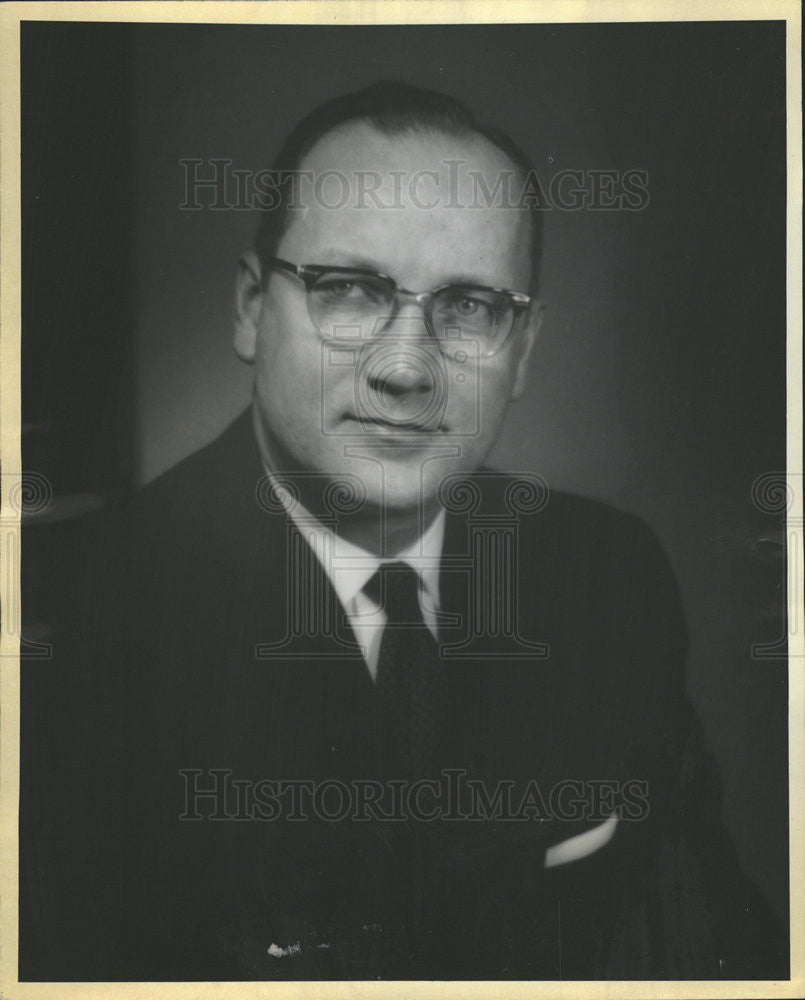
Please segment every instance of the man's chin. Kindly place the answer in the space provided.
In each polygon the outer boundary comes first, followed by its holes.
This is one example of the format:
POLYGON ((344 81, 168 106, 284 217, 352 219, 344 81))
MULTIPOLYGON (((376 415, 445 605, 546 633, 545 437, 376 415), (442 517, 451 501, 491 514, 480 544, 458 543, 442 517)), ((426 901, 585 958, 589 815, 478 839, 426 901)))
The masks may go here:
POLYGON ((388 485, 382 490, 367 489, 365 493, 364 509, 374 514, 383 512, 390 516, 412 514, 423 509, 429 509, 437 503, 435 492, 431 490, 419 489, 412 489, 410 484, 405 488, 396 489, 388 485))
POLYGON ((446 469, 440 464, 438 469, 434 466, 429 468, 427 463, 412 463, 407 466, 396 467, 386 462, 381 473, 363 479, 367 505, 379 509, 384 509, 389 515, 393 515, 430 509, 437 505, 441 483, 453 475, 454 469, 446 469))

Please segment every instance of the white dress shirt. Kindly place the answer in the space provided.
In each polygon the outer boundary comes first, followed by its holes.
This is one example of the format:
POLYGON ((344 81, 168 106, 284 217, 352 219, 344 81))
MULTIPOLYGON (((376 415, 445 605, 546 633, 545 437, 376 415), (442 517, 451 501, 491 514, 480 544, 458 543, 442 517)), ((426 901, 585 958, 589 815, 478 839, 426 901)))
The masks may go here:
MULTIPOLYGON (((414 543, 392 556, 381 557, 346 540, 315 518, 298 502, 291 504, 287 493, 278 483, 277 495, 302 536, 318 558, 347 614, 348 619, 367 664, 371 677, 375 680, 383 629, 387 621, 386 612, 363 590, 382 564, 403 561, 416 570, 420 581, 419 600, 424 622, 437 639, 440 602, 439 577, 446 513, 441 509, 426 530, 414 543)), ((264 463, 267 475, 276 484, 273 474, 264 463)))
POLYGON ((349 621, 373 679, 376 675, 381 639, 387 616, 378 604, 363 589, 383 563, 404 561, 418 573, 420 582, 419 598, 423 619, 433 635, 437 638, 439 603, 439 570, 445 518, 444 511, 440 511, 422 536, 411 545, 392 557, 382 558, 346 540, 315 520, 299 504, 289 512, 307 543, 319 559, 347 613, 349 621))

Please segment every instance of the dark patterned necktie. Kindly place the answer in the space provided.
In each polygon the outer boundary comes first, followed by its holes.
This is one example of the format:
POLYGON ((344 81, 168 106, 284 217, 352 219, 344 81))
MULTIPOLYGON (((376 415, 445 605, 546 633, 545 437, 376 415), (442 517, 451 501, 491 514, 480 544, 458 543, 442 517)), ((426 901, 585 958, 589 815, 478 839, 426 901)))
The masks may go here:
MULTIPOLYGON (((439 656, 437 643, 424 621, 419 604, 419 574, 404 562, 382 565, 365 589, 387 616, 380 647, 376 679, 381 751, 385 776, 415 784, 421 779, 439 780, 447 717, 447 677, 439 656)), ((438 922, 444 850, 441 822, 420 822, 406 810, 404 823, 385 824, 376 840, 373 861, 365 855, 363 869, 372 872, 375 891, 380 893, 391 920, 398 928, 391 936, 397 940, 404 956, 426 956, 438 922)), ((420 808, 431 809, 427 794, 416 797, 420 808)))
POLYGON ((406 563, 397 562, 382 565, 366 587, 366 592, 381 606, 387 617, 379 653, 376 682, 394 769, 400 772, 399 776, 415 780, 424 777, 438 778, 440 753, 446 710, 446 678, 438 653, 438 644, 423 620, 419 600, 419 574, 406 563))

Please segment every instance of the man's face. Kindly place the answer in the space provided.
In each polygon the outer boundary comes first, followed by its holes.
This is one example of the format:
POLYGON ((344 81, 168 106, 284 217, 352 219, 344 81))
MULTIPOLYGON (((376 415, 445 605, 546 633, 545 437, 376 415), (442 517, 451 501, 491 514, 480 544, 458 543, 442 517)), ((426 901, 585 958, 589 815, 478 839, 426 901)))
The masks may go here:
MULTIPOLYGON (((309 316, 304 282, 292 273, 275 269, 261 287, 256 257, 245 255, 237 290, 235 347, 241 358, 256 365, 255 403, 274 471, 322 474, 329 480, 359 476, 370 501, 392 513, 431 503, 446 476, 472 471, 482 463, 497 439, 508 403, 522 392, 526 364, 536 331, 534 310, 519 319, 505 345, 491 357, 481 357, 473 340, 445 353, 428 333, 420 305, 404 299, 395 318, 380 334, 371 329, 345 329, 337 336, 323 337, 309 316)), ((529 218, 526 210, 485 205, 468 171, 480 171, 490 192, 500 172, 513 170, 506 156, 481 137, 458 138, 430 132, 389 136, 364 123, 350 123, 324 136, 306 156, 301 168, 316 177, 338 171, 349 187, 338 181, 308 190, 303 207, 294 211, 275 255, 295 264, 353 266, 372 269, 392 277, 399 287, 420 292, 458 281, 527 293, 531 274, 529 218), (356 184, 375 189, 378 175, 382 180, 374 195, 356 196, 356 184), (342 202, 345 189, 350 193, 345 207, 328 207, 342 202), (459 171, 448 161, 463 161, 459 171)))

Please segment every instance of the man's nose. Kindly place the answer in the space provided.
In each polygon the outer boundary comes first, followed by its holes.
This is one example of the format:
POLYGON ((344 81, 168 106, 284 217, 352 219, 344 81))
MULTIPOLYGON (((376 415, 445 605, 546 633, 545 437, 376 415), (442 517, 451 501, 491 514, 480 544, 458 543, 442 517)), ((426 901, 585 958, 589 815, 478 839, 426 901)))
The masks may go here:
POLYGON ((440 351, 428 328, 423 312, 418 305, 411 303, 401 308, 394 318, 378 334, 366 356, 365 378, 368 385, 373 391, 390 397, 414 395, 430 393, 439 377, 440 351))

